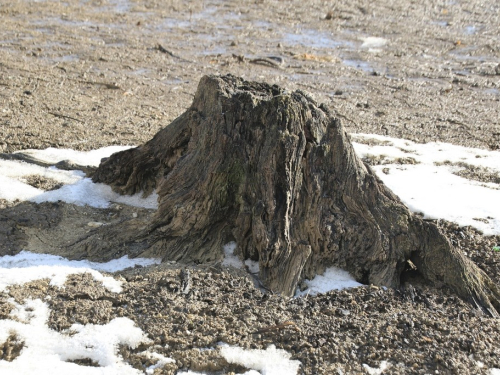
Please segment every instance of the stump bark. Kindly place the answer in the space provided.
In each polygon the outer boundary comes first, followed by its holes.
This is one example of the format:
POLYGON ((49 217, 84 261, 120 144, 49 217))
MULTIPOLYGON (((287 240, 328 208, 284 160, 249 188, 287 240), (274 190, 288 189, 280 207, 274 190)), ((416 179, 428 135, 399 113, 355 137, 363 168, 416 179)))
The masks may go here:
POLYGON ((413 215, 407 208, 356 155, 339 119, 301 91, 288 92, 276 86, 250 82, 229 75, 224 77, 206 76, 201 80, 192 105, 187 111, 142 146, 115 154, 103 161, 93 177, 94 181, 108 184, 121 194, 158 192, 159 208, 152 221, 140 228, 129 223, 127 231, 110 228, 107 244, 93 242, 92 246, 123 246, 133 253, 160 256, 165 260, 188 262, 207 262, 223 259, 222 246, 232 240, 236 241, 240 258, 259 260, 260 280, 269 289, 287 295, 293 295, 298 283, 305 278, 310 279, 334 265, 347 270, 360 282, 397 288, 409 260, 427 280, 453 288, 459 295, 498 317, 500 290, 483 271, 457 251, 435 225, 413 215))

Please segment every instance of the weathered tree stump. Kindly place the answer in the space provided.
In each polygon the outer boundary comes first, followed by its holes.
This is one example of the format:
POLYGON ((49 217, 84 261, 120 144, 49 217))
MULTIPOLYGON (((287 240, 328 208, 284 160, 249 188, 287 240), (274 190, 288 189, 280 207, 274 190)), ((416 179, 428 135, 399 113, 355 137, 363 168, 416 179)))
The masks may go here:
POLYGON ((127 232, 113 228, 107 246, 115 246, 121 237, 122 246, 134 248, 136 253, 161 256, 164 260, 207 262, 222 259, 222 246, 232 240, 236 240, 241 257, 259 261, 261 282, 269 289, 291 296, 301 280, 323 273, 326 267, 334 265, 347 270, 360 282, 396 287, 409 260, 427 280, 449 286, 462 296, 496 316, 500 310, 498 287, 474 264, 454 249, 435 225, 412 215, 408 209, 377 177, 374 172, 357 157, 341 124, 323 105, 318 106, 309 96, 299 91, 289 93, 276 86, 246 81, 232 76, 208 76, 201 79, 192 107, 142 146, 115 154, 102 163, 93 177, 94 181, 108 184, 121 195, 142 192, 147 195, 156 190, 159 196, 159 208, 152 221, 140 229, 130 224, 127 232))

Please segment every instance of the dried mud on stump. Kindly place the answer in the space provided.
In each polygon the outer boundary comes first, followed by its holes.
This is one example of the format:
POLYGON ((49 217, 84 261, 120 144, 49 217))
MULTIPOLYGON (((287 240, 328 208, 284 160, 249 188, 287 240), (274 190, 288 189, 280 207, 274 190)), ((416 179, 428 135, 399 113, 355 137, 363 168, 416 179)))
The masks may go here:
MULTIPOLYGON (((410 3, 390 0, 367 3, 331 4, 315 1, 168 2, 151 0, 36 2, 9 0, 0 5, 2 21, 0 47, 0 152, 10 152, 29 148, 64 147, 87 150, 112 144, 141 144, 183 112, 191 102, 199 79, 205 74, 226 73, 282 86, 290 90, 303 89, 337 112, 349 132, 376 133, 425 142, 438 140, 466 146, 499 149, 500 133, 498 120, 499 90, 498 3, 476 1, 440 3, 429 1, 410 3), (383 37, 388 41, 375 52, 362 45, 368 36, 383 37), (278 56, 285 61, 278 66, 250 62, 254 58, 278 56)), ((242 370, 228 367, 216 353, 195 350, 214 344, 218 338, 247 347, 266 347, 270 342, 290 351, 308 374, 363 373, 362 362, 376 368, 383 359, 393 364, 385 373, 488 374, 487 367, 500 367, 498 345, 500 341, 499 320, 487 319, 444 290, 433 290, 411 278, 405 292, 373 290, 368 287, 299 300, 262 295, 245 276, 225 273, 217 269, 192 270, 193 283, 191 296, 175 292, 180 279, 178 267, 163 265, 149 269, 133 270, 123 275, 129 280, 124 293, 105 300, 105 292, 74 293, 70 281, 64 294, 40 281, 1 294, 2 303, 10 295, 20 301, 29 296, 52 295, 51 327, 60 329, 71 322, 103 322, 115 316, 130 316, 157 344, 170 343, 177 366, 197 370, 242 370), (300 330, 277 330, 254 336, 253 331, 292 320, 300 330)), ((490 250, 500 242, 499 236, 485 238, 472 229, 443 224, 451 241, 498 283, 500 253, 490 250)), ((145 360, 125 351, 124 357, 139 368, 145 360)), ((1 318, 7 318, 9 303, 0 304, 1 318)), ((9 214, 11 205, 1 201, 3 219, 9 214)), ((87 207, 88 213, 104 220, 102 212, 87 207)), ((163 372, 176 373, 174 364, 163 372)))

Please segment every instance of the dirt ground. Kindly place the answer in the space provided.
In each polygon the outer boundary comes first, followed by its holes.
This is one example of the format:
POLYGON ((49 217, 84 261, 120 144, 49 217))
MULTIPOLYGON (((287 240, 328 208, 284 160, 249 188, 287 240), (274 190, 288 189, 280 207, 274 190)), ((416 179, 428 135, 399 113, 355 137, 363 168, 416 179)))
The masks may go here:
MULTIPOLYGON (((421 142, 438 141, 493 150, 500 150, 500 3, 494 0, 399 1, 389 0, 330 2, 315 0, 172 1, 154 0, 3 0, 0 4, 0 152, 7 153, 24 149, 53 147, 88 150, 114 144, 135 145, 145 142, 189 107, 199 80, 204 74, 232 74, 307 92, 339 115, 348 132, 382 134, 421 142)), ((410 280, 400 291, 369 287, 299 300, 264 294, 253 286, 249 276, 214 265, 192 270, 193 290, 187 294, 179 292, 179 266, 166 264, 149 269, 137 269, 122 273, 127 285, 121 295, 112 295, 96 283, 75 275, 63 292, 41 281, 0 294, 0 319, 8 315, 7 297, 19 299, 50 294, 51 328, 61 330, 76 322, 104 324, 118 315, 134 319, 164 353, 177 361, 154 373, 174 374, 180 368, 219 374, 245 370, 228 364, 215 351, 201 351, 221 341, 249 348, 265 348, 271 343, 292 353, 292 359, 300 359, 304 374, 365 374, 364 363, 376 368, 383 359, 391 363, 386 374, 487 374, 490 368, 500 368, 500 321, 485 316, 451 294, 410 280), (253 333, 284 321, 293 321, 292 328, 253 333)), ((472 229, 441 223, 451 240, 496 281, 500 283, 500 253, 490 250, 500 243, 500 237, 485 237, 472 229)), ((34 213, 60 215, 53 205, 38 207, 28 204, 12 208, 2 202, 0 235, 18 252, 29 231, 10 231, 16 224, 14 212, 26 218, 25 227, 40 227, 34 213)), ((139 370, 149 364, 136 353, 123 348, 122 355, 139 370)), ((87 209, 89 215, 101 219, 110 213, 87 209)), ((62 205, 67 212, 79 209, 62 205)))

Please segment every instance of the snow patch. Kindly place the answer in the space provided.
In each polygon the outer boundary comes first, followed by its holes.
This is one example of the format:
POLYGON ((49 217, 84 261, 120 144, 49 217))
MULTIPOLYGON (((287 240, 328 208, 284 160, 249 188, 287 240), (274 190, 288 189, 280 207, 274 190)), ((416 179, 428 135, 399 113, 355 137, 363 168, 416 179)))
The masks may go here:
POLYGON ((379 48, 384 46, 387 44, 388 40, 384 38, 378 37, 366 37, 361 39, 363 42, 361 46, 361 48, 379 48))
POLYGON ((247 266, 249 271, 254 274, 258 274, 260 270, 259 266, 259 262, 251 260, 252 259, 246 259, 244 263, 247 266))
POLYGON ((54 167, 44 167, 19 161, 5 160, 0 160, 0 175, 3 177, 18 179, 22 181, 24 176, 35 175, 52 179, 58 182, 65 183, 74 183, 81 179, 84 175, 84 173, 80 171, 72 171, 60 170, 54 167))
POLYGON ((129 375, 144 374, 127 364, 118 353, 119 345, 125 345, 131 348, 135 348, 142 343, 151 342, 137 326, 128 318, 116 318, 104 325, 82 324, 75 324, 63 332, 58 332, 50 329, 47 325, 50 313, 48 306, 39 299, 26 301, 23 305, 18 304, 11 298, 9 302, 15 306, 10 315, 12 319, 0 320, 0 343, 5 342, 10 335, 15 335, 19 341, 24 343, 19 356, 12 362, 0 361, 0 373, 7 375, 50 374, 95 375, 129 375), (81 366, 71 361, 79 359, 89 359, 99 367, 81 366))
POLYGON ((92 166, 97 167, 100 163, 102 159, 108 157, 114 153, 126 150, 131 148, 134 146, 110 146, 95 150, 87 151, 78 151, 70 149, 65 149, 49 148, 42 150, 26 150, 15 152, 28 155, 35 159, 42 161, 46 163, 57 164, 58 162, 66 160, 72 163, 85 166, 92 166))
POLYGON ((373 368, 367 365, 368 364, 363 364, 363 367, 368 374, 371 375, 381 375, 384 371, 390 367, 390 364, 386 361, 382 361, 380 364, 379 368, 373 368))
MULTIPOLYGON (((241 365, 253 370, 257 370, 263 375, 281 375, 285 374, 290 375, 297 373, 301 364, 299 360, 290 360, 291 354, 281 349, 276 349, 275 345, 270 345, 266 350, 252 349, 244 349, 232 346, 223 346, 220 350, 222 355, 229 363, 233 363, 241 365)), ((258 372, 255 371, 251 372, 247 372, 244 374, 251 375, 258 374, 258 372)))
MULTIPOLYGON (((37 203, 62 201, 82 206, 87 205, 98 208, 107 208, 112 201, 138 207, 157 209, 158 205, 157 201, 158 197, 156 193, 151 194, 148 198, 143 198, 141 193, 131 196, 123 196, 116 193, 106 184, 95 184, 80 171, 72 171, 60 170, 54 167, 44 167, 20 161, 0 160, 0 199, 4 199, 10 202, 18 201, 31 201, 37 203), (58 189, 47 192, 29 185, 25 179, 29 176, 39 176, 64 185, 58 189)), ((123 150, 130 147, 112 146, 88 152, 81 152, 70 150, 60 150, 52 148, 44 150, 27 150, 22 152, 42 161, 55 164, 60 161, 67 160, 82 165, 98 166, 101 158, 108 156, 112 153, 123 150)))
POLYGON ((346 271, 336 267, 331 267, 326 269, 323 275, 318 275, 311 280, 303 280, 307 287, 304 291, 299 291, 298 288, 294 297, 299 297, 307 295, 316 295, 320 293, 326 293, 332 290, 340 290, 342 289, 358 287, 364 285, 359 283, 346 271))
POLYGON ((500 172, 500 151, 491 151, 475 148, 471 148, 440 142, 433 142, 422 144, 408 140, 395 138, 372 134, 355 133, 357 134, 351 134, 354 148, 359 155, 385 156, 387 161, 395 160, 404 157, 414 157, 418 162, 428 164, 440 163, 448 161, 453 163, 462 162, 476 166, 490 168, 500 172), (364 142, 375 140, 374 145, 368 145, 364 142))
POLYGON ((243 263, 238 256, 234 254, 235 249, 236 251, 237 246, 236 242, 233 241, 223 246, 224 256, 222 263, 223 266, 229 266, 240 269, 243 269, 244 267, 243 263))
POLYGON ((382 165, 376 165, 372 167, 380 179, 414 212, 424 213, 424 218, 433 219, 443 219, 454 222, 462 226, 472 226, 481 231, 486 235, 500 235, 500 184, 472 181, 454 174, 465 165, 485 168, 492 173, 500 173, 500 152, 470 148, 437 142, 424 144, 418 144, 411 141, 375 135, 353 134, 353 145, 358 156, 377 159, 382 165), (397 162, 413 158, 415 164, 401 164, 397 162), (376 140, 374 145, 364 144, 368 140, 376 140))
POLYGON ((111 202, 121 203, 136 207, 142 207, 156 210, 158 206, 157 201, 158 197, 155 192, 146 198, 143 198, 141 193, 131 196, 124 196, 112 191, 111 187, 107 185, 98 183, 93 183, 90 178, 83 178, 75 183, 70 185, 66 185, 56 190, 44 192, 40 191, 29 199, 35 203, 65 201, 64 202, 82 206, 87 205, 98 208, 107 208, 111 202))
POLYGON ((51 279, 50 284, 59 287, 63 287, 68 275, 78 273, 90 273, 95 280, 102 282, 104 287, 111 291, 117 293, 121 292, 121 282, 110 276, 104 276, 98 271, 109 272, 114 272, 138 265, 142 266, 146 266, 162 262, 158 259, 139 258, 129 259, 127 255, 121 258, 104 263, 98 263, 85 260, 77 261, 73 261, 57 256, 46 254, 37 254, 25 251, 23 251, 16 255, 0 257, 0 291, 4 290, 9 286, 47 278, 51 279))
POLYGON ((245 265, 251 273, 258 274, 259 272, 259 263, 250 259, 246 259, 243 263, 238 256, 234 254, 235 249, 236 251, 237 245, 234 241, 223 246, 224 256, 223 260, 222 265, 227 266, 231 266, 235 268, 241 269, 245 269, 245 265))
POLYGON ((156 359, 158 361, 153 365, 149 366, 146 370, 146 374, 150 375, 154 374, 154 370, 158 368, 162 368, 165 365, 169 363, 175 363, 175 360, 171 358, 167 357, 164 356, 151 350, 151 347, 150 349, 142 353, 146 358, 154 360, 156 359))

